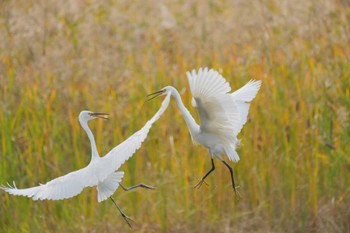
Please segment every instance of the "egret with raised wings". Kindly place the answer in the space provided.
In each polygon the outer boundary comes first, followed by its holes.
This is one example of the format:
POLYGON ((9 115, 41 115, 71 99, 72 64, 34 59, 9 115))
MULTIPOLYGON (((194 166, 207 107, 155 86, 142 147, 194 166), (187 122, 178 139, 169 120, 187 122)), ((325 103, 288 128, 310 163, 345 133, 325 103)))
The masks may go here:
POLYGON ((250 103, 256 95, 261 85, 261 81, 252 80, 242 87, 234 92, 230 94, 231 88, 228 82, 216 70, 205 68, 200 68, 197 74, 195 70, 186 73, 192 95, 192 105, 198 110, 200 121, 199 126, 184 105, 181 99, 179 92, 172 86, 168 86, 156 92, 149 95, 149 100, 165 94, 173 96, 185 120, 191 135, 193 141, 202 145, 208 149, 211 157, 211 168, 201 179, 195 186, 199 188, 211 172, 215 170, 214 157, 222 161, 229 170, 232 184, 235 194, 237 192, 234 180, 233 169, 223 158, 221 154, 225 153, 230 161, 239 162, 239 157, 236 151, 239 141, 237 137, 247 120, 250 103))
POLYGON ((158 111, 142 128, 116 147, 103 157, 99 156, 93 135, 88 126, 88 121, 97 118, 107 119, 107 114, 88 111, 82 111, 79 116, 79 120, 81 125, 86 132, 91 142, 92 154, 91 160, 88 166, 52 180, 44 184, 34 187, 23 189, 18 189, 15 185, 1 186, 2 189, 13 195, 20 195, 29 197, 35 200, 60 200, 70 198, 76 196, 86 187, 91 187, 96 186, 98 194, 98 203, 110 198, 119 211, 122 216, 131 228, 129 221, 134 221, 126 215, 125 215, 111 196, 115 192, 119 185, 126 191, 139 187, 150 189, 154 188, 144 184, 139 184, 126 188, 120 183, 125 173, 116 170, 139 149, 143 141, 145 140, 152 125, 160 117, 167 107, 170 101, 170 94, 163 102, 161 107, 158 111))

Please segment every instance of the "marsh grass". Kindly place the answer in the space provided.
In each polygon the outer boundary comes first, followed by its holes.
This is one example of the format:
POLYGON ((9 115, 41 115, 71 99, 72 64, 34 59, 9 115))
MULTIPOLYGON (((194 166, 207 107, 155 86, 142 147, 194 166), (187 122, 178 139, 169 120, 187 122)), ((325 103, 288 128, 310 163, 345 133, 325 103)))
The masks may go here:
MULTIPOLYGON (((192 188, 210 166, 209 153, 202 147, 193 145, 183 119, 174 102, 150 131, 149 137, 140 150, 121 168, 126 174, 122 184, 129 185, 141 182, 157 186, 155 191, 141 191, 125 192, 120 189, 113 195, 125 212, 137 221, 134 225, 134 232, 349 232, 350 172, 349 141, 350 81, 349 4, 345 1, 237 1, 233 3, 226 1, 125 1, 1 1, 0 20, 0 183, 16 181, 17 187, 30 187, 85 166, 90 158, 90 147, 88 139, 77 120, 79 112, 84 109, 111 113, 111 121, 95 121, 90 123, 100 154, 104 154, 143 126, 158 108, 161 100, 145 102, 145 95, 169 84, 179 89, 185 104, 198 120, 196 113, 193 109, 185 72, 190 69, 207 66, 220 70, 235 90, 251 79, 263 80, 262 88, 251 106, 250 117, 240 136, 243 145, 238 151, 241 161, 233 165, 242 198, 238 201, 233 194, 227 169, 217 161, 215 171, 207 180, 210 186, 196 190, 192 188)), ((95 189, 85 189, 81 195, 71 199, 57 202, 47 201, 35 202, 26 198, 0 194, 0 232, 128 232, 128 228, 110 201, 97 204, 95 189)))

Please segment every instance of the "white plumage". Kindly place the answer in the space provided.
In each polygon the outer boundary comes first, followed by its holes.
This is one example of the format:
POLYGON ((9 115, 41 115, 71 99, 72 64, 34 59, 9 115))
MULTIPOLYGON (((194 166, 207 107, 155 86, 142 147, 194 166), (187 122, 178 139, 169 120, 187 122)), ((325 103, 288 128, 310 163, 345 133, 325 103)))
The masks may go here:
POLYGON ((200 119, 200 125, 198 125, 184 105, 178 92, 174 87, 168 86, 153 94, 159 95, 166 94, 170 94, 174 97, 190 131, 192 139, 196 142, 208 148, 212 161, 212 168, 201 180, 197 185, 200 186, 204 180, 215 168, 213 158, 217 156, 229 169, 231 174, 233 189, 236 190, 233 177, 232 168, 222 159, 221 154, 225 153, 231 161, 238 162, 239 158, 236 149, 239 142, 237 136, 246 122, 249 109, 250 103, 256 95, 261 85, 261 81, 250 80, 245 86, 232 93, 228 93, 232 90, 229 84, 216 70, 205 68, 200 68, 197 73, 195 70, 186 73, 192 95, 192 104, 198 111, 200 119))
POLYGON ((231 96, 235 103, 237 107, 238 111, 240 115, 240 119, 241 123, 239 128, 238 133, 240 132, 244 124, 246 123, 250 105, 250 103, 255 97, 260 88, 261 84, 261 81, 251 80, 249 82, 242 87, 231 94, 231 96))
MULTIPOLYGON (((86 187, 90 187, 97 186, 98 196, 98 202, 105 200, 111 196, 117 189, 124 175, 124 172, 114 172, 139 149, 142 143, 146 138, 150 129, 153 124, 163 113, 166 109, 170 101, 170 95, 165 98, 158 112, 140 129, 123 142, 111 150, 108 154, 103 157, 99 157, 96 147, 95 141, 92 133, 87 124, 88 121, 97 117, 102 118, 108 114, 99 113, 95 113, 88 111, 82 111, 79 116, 80 123, 87 133, 91 143, 92 151, 92 158, 88 166, 52 180, 44 184, 34 187, 23 189, 18 189, 15 185, 1 186, 1 189, 13 195, 18 195, 30 197, 34 200, 58 200, 70 198, 79 194, 86 187)), ((149 186, 141 185, 143 187, 149 188, 149 186)))
POLYGON ((223 141, 229 143, 233 141, 233 131, 237 136, 238 132, 238 123, 240 120, 240 116, 237 108, 231 97, 227 94, 231 89, 229 85, 223 77, 217 72, 213 70, 200 69, 197 76, 196 71, 187 72, 187 76, 192 94, 193 98, 192 102, 197 109, 200 117, 200 128, 202 132, 205 132, 215 134, 223 141))

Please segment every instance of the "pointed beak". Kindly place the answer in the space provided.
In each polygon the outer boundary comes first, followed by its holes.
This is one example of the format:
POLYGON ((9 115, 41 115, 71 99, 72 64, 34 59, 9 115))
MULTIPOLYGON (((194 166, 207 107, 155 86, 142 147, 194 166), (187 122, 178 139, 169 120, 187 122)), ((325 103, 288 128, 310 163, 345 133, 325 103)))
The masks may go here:
POLYGON ((96 118, 100 118, 106 120, 108 120, 108 115, 110 115, 106 113, 94 112, 92 113, 90 113, 90 115, 96 118))
POLYGON ((160 90, 158 91, 157 91, 153 93, 147 95, 148 99, 146 100, 149 101, 165 93, 166 90, 160 90))

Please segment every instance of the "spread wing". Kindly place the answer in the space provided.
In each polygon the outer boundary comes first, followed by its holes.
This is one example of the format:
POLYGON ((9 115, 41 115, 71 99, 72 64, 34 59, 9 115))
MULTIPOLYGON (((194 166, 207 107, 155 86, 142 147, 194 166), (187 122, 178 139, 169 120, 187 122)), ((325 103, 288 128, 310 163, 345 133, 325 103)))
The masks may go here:
POLYGON ((247 120, 247 116, 249 111, 250 103, 255 97, 260 88, 261 84, 261 80, 250 80, 249 82, 242 87, 231 94, 232 99, 233 99, 236 104, 237 107, 240 114, 241 124, 239 131, 240 131, 243 126, 246 122, 247 120))
POLYGON ((23 189, 18 189, 15 184, 12 186, 1 186, 0 188, 12 195, 18 195, 30 197, 34 200, 58 200, 70 198, 75 196, 79 194, 84 188, 88 186, 92 186, 91 181, 92 183, 93 177, 88 176, 89 173, 87 171, 88 167, 84 168, 70 173, 52 180, 46 183, 41 185, 29 188, 23 189))
POLYGON ((101 159, 101 167, 104 169, 100 169, 98 172, 99 179, 103 180, 110 174, 116 170, 138 150, 143 142, 147 137, 149 131, 154 122, 156 122, 164 112, 168 106, 170 101, 170 94, 168 94, 165 99, 164 99, 160 108, 155 114, 140 130, 136 132, 123 142, 114 148, 106 155, 101 159))
POLYGON ((212 69, 208 70, 207 68, 201 69, 196 73, 195 69, 191 73, 187 71, 187 76, 192 94, 193 97, 192 102, 193 106, 197 108, 200 119, 200 127, 202 131, 213 133, 219 136, 224 140, 229 140, 229 142, 233 142, 240 129, 240 116, 237 107, 228 92, 232 91, 231 90, 229 83, 216 71, 212 69))

